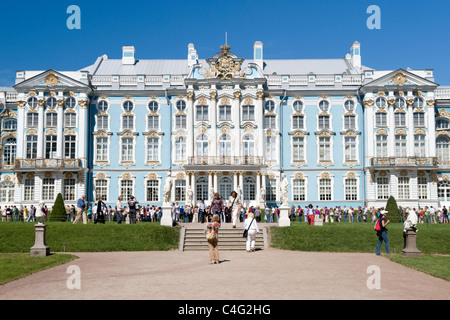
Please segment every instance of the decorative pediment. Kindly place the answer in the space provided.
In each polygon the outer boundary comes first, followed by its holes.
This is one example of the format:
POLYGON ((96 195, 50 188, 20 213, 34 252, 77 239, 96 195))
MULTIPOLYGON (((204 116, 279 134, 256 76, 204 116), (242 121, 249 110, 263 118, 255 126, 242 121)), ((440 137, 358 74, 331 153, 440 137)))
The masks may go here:
POLYGON ((35 76, 21 82, 13 87, 19 92, 27 92, 29 91, 35 94, 35 88, 45 88, 53 91, 62 89, 64 92, 68 88, 73 88, 76 92, 75 87, 79 90, 85 89, 90 90, 88 85, 85 84, 61 73, 51 69, 50 69, 35 76))
POLYGON ((230 52, 230 46, 225 44, 220 47, 221 52, 215 55, 214 58, 206 60, 208 61, 211 70, 206 70, 205 78, 231 79, 234 78, 246 78, 247 76, 241 68, 241 66, 243 59, 240 59, 230 52))

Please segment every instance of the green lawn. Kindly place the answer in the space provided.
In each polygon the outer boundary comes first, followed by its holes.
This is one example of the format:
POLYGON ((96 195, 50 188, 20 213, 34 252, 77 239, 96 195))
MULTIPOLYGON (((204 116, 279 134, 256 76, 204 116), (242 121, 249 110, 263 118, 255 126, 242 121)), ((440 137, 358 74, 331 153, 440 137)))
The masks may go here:
MULTIPOLYGON (((315 226, 309 226, 305 223, 294 222, 290 227, 272 227, 270 231, 271 235, 271 247, 288 250, 327 252, 355 252, 374 253, 378 239, 371 223, 325 223, 323 227, 315 226)), ((450 246, 448 242, 450 234, 450 225, 436 224, 422 224, 418 225, 417 248, 424 254, 419 258, 404 257, 401 253, 403 246, 403 223, 393 223, 388 226, 388 234, 392 255, 384 255, 393 261, 446 280, 450 282, 450 246)), ((380 251, 384 253, 384 243, 380 251)))
POLYGON ((31 257, 29 253, 0 253, 0 285, 4 284, 7 282, 12 281, 42 270, 66 263, 77 258, 76 256, 67 254, 54 254, 44 257, 31 257))

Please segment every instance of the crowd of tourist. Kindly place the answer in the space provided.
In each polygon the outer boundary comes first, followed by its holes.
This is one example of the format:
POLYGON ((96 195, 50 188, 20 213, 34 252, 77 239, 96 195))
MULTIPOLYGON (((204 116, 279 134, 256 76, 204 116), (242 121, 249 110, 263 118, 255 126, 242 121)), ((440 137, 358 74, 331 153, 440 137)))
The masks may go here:
MULTIPOLYGON (((322 207, 309 205, 303 206, 291 205, 289 213, 289 217, 292 222, 296 221, 314 224, 314 219, 318 217, 329 223, 340 222, 356 223, 375 222, 381 208, 362 206, 355 207, 349 206, 322 207)), ((177 202, 172 204, 171 212, 173 221, 184 223, 206 223, 212 221, 213 213, 218 213, 221 222, 231 223, 232 216, 226 211, 230 204, 224 201, 223 208, 219 211, 201 200, 196 206, 181 205, 177 202)), ((433 208, 433 206, 421 208, 403 208, 399 206, 399 212, 402 223, 406 218, 406 216, 412 209, 417 215, 419 223, 449 223, 448 216, 448 209, 444 206, 440 209, 433 208)), ((279 207, 266 205, 262 210, 257 206, 244 207, 240 204, 239 211, 239 221, 243 222, 251 212, 257 222, 275 223, 279 221, 280 213, 279 207)), ((87 221, 92 222, 97 220, 97 214, 100 210, 104 215, 104 220, 117 222, 119 218, 126 222, 130 209, 125 205, 121 208, 104 205, 99 211, 96 204, 87 206, 87 221)), ((0 207, 2 215, 2 222, 11 221, 36 221, 35 215, 37 208, 32 205, 30 207, 24 206, 20 209, 13 205, 0 207)), ((160 222, 162 215, 162 207, 155 205, 136 205, 136 222, 160 222)), ((72 205, 66 205, 66 221, 74 222, 76 215, 76 207, 72 205)), ((43 209, 45 218, 47 217, 48 211, 46 205, 43 209)))

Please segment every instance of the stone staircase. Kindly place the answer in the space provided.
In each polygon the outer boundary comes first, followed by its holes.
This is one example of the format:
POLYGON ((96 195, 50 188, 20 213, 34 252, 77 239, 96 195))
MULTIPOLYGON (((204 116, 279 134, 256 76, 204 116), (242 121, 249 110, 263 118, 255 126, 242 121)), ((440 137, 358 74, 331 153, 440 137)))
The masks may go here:
MULTIPOLYGON (((197 251, 208 250, 207 240, 204 232, 204 228, 189 228, 183 227, 181 230, 179 248, 182 251, 197 251)), ((246 238, 242 238, 243 228, 221 228, 219 231, 219 250, 246 250, 246 238)), ((267 228, 260 228, 260 233, 256 236, 255 249, 257 250, 261 250, 268 247, 267 228)))

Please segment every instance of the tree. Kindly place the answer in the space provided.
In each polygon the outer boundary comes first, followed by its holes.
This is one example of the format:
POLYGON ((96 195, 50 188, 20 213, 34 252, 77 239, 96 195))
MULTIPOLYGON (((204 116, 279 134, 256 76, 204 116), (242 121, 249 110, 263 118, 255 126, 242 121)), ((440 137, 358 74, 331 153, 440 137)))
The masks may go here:
POLYGON ((55 221, 62 222, 66 221, 66 211, 63 198, 62 197, 61 193, 58 193, 52 209, 50 212, 48 217, 49 221, 55 221))
POLYGON ((399 211, 395 198, 392 196, 390 196, 387 202, 385 210, 388 211, 386 219, 391 221, 392 222, 401 222, 401 219, 399 211))

